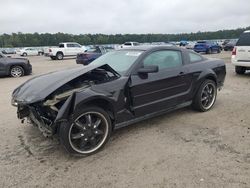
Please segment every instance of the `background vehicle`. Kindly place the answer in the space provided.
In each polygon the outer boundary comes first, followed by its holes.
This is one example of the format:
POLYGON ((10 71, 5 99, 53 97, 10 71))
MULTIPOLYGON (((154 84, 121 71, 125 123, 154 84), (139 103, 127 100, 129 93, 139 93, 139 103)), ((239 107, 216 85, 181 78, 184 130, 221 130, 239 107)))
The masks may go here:
POLYGON ((37 49, 29 47, 30 48, 25 48, 17 50, 16 52, 17 54, 22 56, 35 55, 39 55, 39 53, 37 49))
POLYGON ((221 51, 221 46, 219 46, 216 42, 210 41, 199 41, 195 44, 194 49, 194 51, 200 53, 198 52, 203 52, 209 54, 213 53, 214 52, 220 53, 221 51))
POLYGON ((104 47, 100 46, 95 46, 82 53, 78 53, 76 59, 76 63, 79 64, 87 65, 99 57, 107 52, 107 51, 104 47))
POLYGON ((24 58, 12 58, 8 57, 1 53, 0 54, 0 76, 5 76, 20 77, 24 75, 27 75, 31 73, 32 71, 32 67, 29 61, 30 60, 28 60, 24 58))
POLYGON ((120 48, 125 48, 130 47, 137 46, 141 45, 137 42, 124 42, 126 43, 122 44, 120 48))
POLYGON ((3 52, 1 53, 6 54, 15 54, 16 52, 14 48, 7 48, 1 51, 3 52))
POLYGON ((235 72, 238 74, 244 74, 246 70, 249 70, 250 68, 250 31, 245 31, 240 37, 235 46, 232 52, 232 56, 231 60, 233 65, 235 65, 235 72))
POLYGON ((30 80, 15 89, 12 95, 12 104, 18 107, 18 117, 21 119, 28 117, 46 136, 51 136, 59 132, 60 140, 67 150, 72 153, 86 155, 93 154, 104 146, 111 134, 112 130, 173 110, 187 106, 192 105, 196 110, 204 112, 210 110, 216 101, 217 89, 222 87, 226 75, 225 65, 222 60, 210 59, 205 58, 200 55, 185 49, 173 47, 161 46, 154 47, 150 45, 119 50, 107 53, 94 61, 89 66, 66 70, 43 75, 30 80))
POLYGON ((197 42, 189 41, 185 46, 186 49, 190 49, 193 50, 196 43, 197 42))
POLYGON ((53 60, 61 60, 65 57, 75 56, 79 53, 81 53, 85 51, 86 49, 85 47, 80 45, 80 44, 72 42, 68 42, 64 43, 60 43, 58 47, 54 48, 49 48, 47 56, 51 56, 49 57, 53 60))
POLYGON ((226 44, 225 44, 223 48, 225 52, 226 51, 232 51, 237 42, 237 40, 231 40, 226 44))

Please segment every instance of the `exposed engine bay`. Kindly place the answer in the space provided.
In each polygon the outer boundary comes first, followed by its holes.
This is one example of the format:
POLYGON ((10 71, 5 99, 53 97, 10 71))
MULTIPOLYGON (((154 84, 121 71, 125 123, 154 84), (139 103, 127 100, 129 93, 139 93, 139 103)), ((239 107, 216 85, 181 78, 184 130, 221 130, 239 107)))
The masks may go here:
POLYGON ((101 68, 97 68, 90 71, 70 81, 59 88, 46 97, 46 99, 42 101, 26 105, 18 105, 18 117, 23 120, 27 118, 28 122, 38 127, 44 136, 48 137, 53 135, 54 131, 52 127, 59 111, 62 106, 68 98, 70 96, 74 93, 83 91, 88 88, 89 88, 93 85, 96 85, 107 82, 117 79, 120 75, 115 72, 101 68))

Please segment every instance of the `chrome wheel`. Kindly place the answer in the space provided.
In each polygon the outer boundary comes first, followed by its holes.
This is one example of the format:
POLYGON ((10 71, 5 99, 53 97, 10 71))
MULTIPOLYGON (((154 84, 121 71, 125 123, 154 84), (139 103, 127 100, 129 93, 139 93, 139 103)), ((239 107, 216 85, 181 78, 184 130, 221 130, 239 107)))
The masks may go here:
POLYGON ((215 101, 216 95, 216 87, 215 85, 211 83, 207 83, 203 88, 201 94, 201 104, 203 108, 207 110, 211 108, 213 105, 215 101))
POLYGON ((12 77, 19 77, 23 76, 24 72, 22 68, 23 67, 17 66, 16 66, 12 68, 11 67, 10 74, 12 77))
POLYGON ((88 154, 94 152, 100 148, 103 144, 108 136, 109 128, 108 122, 104 115, 98 112, 87 112, 77 117, 73 123, 72 123, 68 134, 69 142, 72 148, 77 152, 83 154, 88 154))

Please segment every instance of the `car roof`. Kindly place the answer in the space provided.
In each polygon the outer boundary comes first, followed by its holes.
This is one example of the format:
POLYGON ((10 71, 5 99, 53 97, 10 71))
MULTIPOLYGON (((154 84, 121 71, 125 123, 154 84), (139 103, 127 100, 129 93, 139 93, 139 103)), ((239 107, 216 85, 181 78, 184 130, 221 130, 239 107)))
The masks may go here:
POLYGON ((156 45, 141 45, 139 46, 135 46, 127 48, 119 49, 119 51, 129 51, 127 50, 136 51, 136 50, 143 51, 155 50, 160 49, 158 50, 162 49, 177 50, 185 50, 182 48, 174 46, 156 45))

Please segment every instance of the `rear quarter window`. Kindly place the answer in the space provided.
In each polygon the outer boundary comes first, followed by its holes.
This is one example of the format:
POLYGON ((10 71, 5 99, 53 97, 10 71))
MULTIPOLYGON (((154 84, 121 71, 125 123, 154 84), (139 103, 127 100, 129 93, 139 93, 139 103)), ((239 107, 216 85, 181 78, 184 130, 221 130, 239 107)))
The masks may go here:
POLYGON ((241 35, 237 43, 236 42, 236 46, 250 46, 250 32, 246 33, 241 34, 241 35))
POLYGON ((189 57, 190 63, 193 63, 198 62, 203 60, 203 59, 199 54, 195 54, 195 53, 190 52, 188 53, 189 57))

